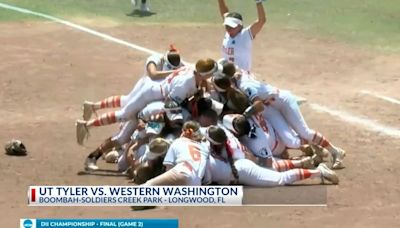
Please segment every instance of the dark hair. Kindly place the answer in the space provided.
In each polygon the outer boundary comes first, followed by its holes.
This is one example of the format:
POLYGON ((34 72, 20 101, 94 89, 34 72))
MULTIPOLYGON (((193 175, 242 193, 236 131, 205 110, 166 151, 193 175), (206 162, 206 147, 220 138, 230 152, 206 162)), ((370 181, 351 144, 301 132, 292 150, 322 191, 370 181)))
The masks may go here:
POLYGON ((177 67, 180 65, 181 61, 180 54, 176 52, 168 52, 166 58, 167 56, 167 60, 172 66, 177 67))
POLYGON ((231 78, 228 76, 224 74, 216 74, 218 75, 214 76, 212 80, 214 81, 215 85, 222 89, 226 90, 231 87, 231 78))
POLYGON ((228 76, 231 77, 233 77, 236 72, 236 68, 233 62, 225 60, 221 62, 221 64, 223 67, 222 73, 223 73, 228 76))
POLYGON ((214 120, 215 122, 218 121, 218 115, 216 111, 215 113, 215 111, 211 109, 207 109, 207 110, 202 111, 200 115, 201 116, 203 116, 210 119, 214 120))
POLYGON ((246 135, 250 132, 251 128, 251 126, 248 120, 242 115, 237 117, 236 117, 233 122, 233 126, 238 133, 239 138, 240 137, 244 135, 246 135))
POLYGON ((235 88, 234 88, 229 91, 228 90, 228 95, 229 99, 226 104, 227 108, 235 113, 241 114, 242 113, 250 106, 250 102, 248 98, 244 93, 239 90, 235 88))
POLYGON ((213 140, 218 143, 224 143, 227 139, 227 137, 225 131, 221 128, 216 126, 210 126, 207 131, 208 133, 208 137, 209 137, 213 140))
POLYGON ((242 15, 240 13, 234 12, 230 12, 224 17, 232 17, 240 20, 243 21, 242 15))
POLYGON ((200 115, 206 110, 210 110, 212 106, 212 102, 211 99, 202 97, 203 98, 199 98, 199 101, 198 99, 196 106, 197 104, 197 108, 199 111, 199 115, 200 115))

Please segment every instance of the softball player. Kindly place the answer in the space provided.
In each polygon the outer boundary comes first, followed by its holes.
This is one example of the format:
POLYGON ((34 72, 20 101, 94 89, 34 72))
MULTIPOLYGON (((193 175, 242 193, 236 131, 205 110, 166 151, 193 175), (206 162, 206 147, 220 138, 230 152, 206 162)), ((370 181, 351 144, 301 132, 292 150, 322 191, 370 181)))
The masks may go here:
MULTIPOLYGON (((131 137, 138 127, 141 133, 137 132, 137 134, 133 137, 136 139, 143 138, 146 133, 146 122, 150 120, 152 116, 164 116, 165 112, 165 119, 172 123, 179 121, 183 121, 182 110, 180 107, 175 107, 171 109, 171 102, 165 103, 161 101, 157 101, 149 104, 138 114, 139 121, 143 122, 140 128, 138 126, 137 120, 132 120, 125 122, 122 126, 121 130, 115 135, 105 140, 96 150, 89 154, 85 161, 84 165, 86 170, 97 170, 98 168, 96 164, 97 160, 104 154, 106 154, 110 151, 115 147, 120 148, 124 145, 130 141, 131 137), (180 113, 176 113, 180 110, 180 113)), ((160 127, 163 127, 162 123, 160 123, 160 127)), ((154 127, 151 131, 154 132, 154 127)), ((147 129, 147 133, 149 132, 147 129)))
POLYGON ((143 87, 147 80, 151 79, 153 81, 161 83, 165 78, 175 70, 183 66, 178 50, 172 45, 171 45, 169 50, 163 55, 159 54, 154 54, 149 57, 146 61, 145 70, 145 75, 138 80, 134 87, 128 95, 112 96, 104 99, 100 101, 96 102, 85 101, 83 105, 83 120, 89 120, 93 112, 95 112, 100 109, 111 108, 124 107, 134 95, 138 91, 143 87))
POLYGON ((261 0, 256 0, 256 3, 258 19, 249 26, 245 28, 243 26, 243 21, 242 17, 239 13, 233 12, 229 12, 228 8, 224 0, 218 0, 219 8, 220 13, 222 17, 226 32, 223 41, 222 46, 222 50, 223 58, 233 62, 237 65, 242 69, 249 71, 251 70, 251 63, 252 41, 261 30, 264 25, 266 21, 265 11, 261 0))
MULTIPOLYGON (((265 119, 269 120, 275 130, 286 146, 290 148, 300 148, 302 145, 307 143, 320 146, 328 150, 331 154, 333 158, 333 168, 336 169, 343 168, 343 159, 345 156, 345 151, 342 149, 333 145, 320 133, 308 127, 301 113, 296 97, 289 90, 281 90, 268 84, 265 84, 254 79, 249 72, 242 71, 239 75, 235 75, 234 80, 237 87, 248 96, 253 105, 248 111, 253 112, 259 111, 260 106, 263 110, 263 115, 265 119), (262 102, 264 105, 259 106, 262 102)), ((224 64, 224 68, 234 64, 228 62, 224 64)))
MULTIPOLYGON (((233 159, 233 150, 240 154, 241 147, 230 142, 224 131, 220 128, 213 126, 209 128, 205 137, 210 142, 211 153, 209 167, 211 170, 212 179, 213 181, 221 184, 236 183, 253 186, 275 186, 289 184, 296 182, 296 181, 308 178, 323 178, 328 180, 335 184, 339 182, 337 175, 324 164, 322 162, 316 170, 308 169, 295 168, 295 165, 288 160, 286 168, 289 169, 282 172, 264 168, 247 159, 233 159)), ((235 128, 238 133, 242 135, 241 129, 235 128)))
MULTIPOLYGON (((140 11, 143 13, 149 13, 150 11, 150 9, 148 5, 147 0, 141 0, 139 1, 141 1, 140 7, 140 11)), ((131 3, 134 8, 138 5, 138 2, 139 0, 135 0, 131 0, 131 3)))
POLYGON ((164 164, 168 171, 146 182, 144 185, 201 185, 201 181, 205 173, 206 164, 209 156, 209 152, 200 142, 202 138, 200 131, 200 125, 196 122, 190 121, 185 123, 182 129, 181 137, 175 140, 171 145, 164 159, 164 164))
POLYGON ((209 78, 210 78, 217 69, 217 65, 215 61, 211 59, 202 59, 197 62, 195 67, 189 66, 183 67, 178 69, 168 76, 161 84, 150 81, 145 83, 134 95, 127 105, 118 111, 106 113, 99 117, 88 121, 78 120, 76 124, 77 141, 81 146, 90 128, 112 124, 118 122, 124 122, 132 119, 135 120, 139 111, 145 107, 145 105, 153 101, 162 100, 172 100, 180 104, 187 98, 192 96, 199 91, 200 86, 209 78))

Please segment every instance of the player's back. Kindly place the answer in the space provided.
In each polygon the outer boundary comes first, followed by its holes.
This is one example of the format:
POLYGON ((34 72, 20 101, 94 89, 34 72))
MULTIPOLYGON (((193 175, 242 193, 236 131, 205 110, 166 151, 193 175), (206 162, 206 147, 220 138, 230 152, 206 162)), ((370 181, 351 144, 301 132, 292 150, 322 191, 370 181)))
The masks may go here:
POLYGON ((252 132, 250 135, 241 137, 240 140, 244 145, 250 149, 250 150, 255 156, 264 158, 272 155, 272 151, 275 146, 276 142, 276 137, 274 131, 272 127, 269 123, 265 121, 261 121, 254 117, 252 117, 249 121, 252 127, 252 132))
POLYGON ((172 156, 168 153, 172 153, 175 166, 177 164, 183 163, 187 164, 188 168, 200 179, 204 176, 205 168, 209 154, 209 150, 198 142, 192 140, 184 137, 180 137, 173 142, 170 147, 165 160, 171 160, 171 157, 167 158, 167 156, 172 156))
POLYGON ((237 80, 236 84, 239 89, 248 96, 251 101, 256 97, 258 97, 263 100, 267 100, 272 96, 276 95, 278 91, 277 88, 265 83, 263 83, 253 78, 249 74, 245 73, 237 80))
POLYGON ((163 91, 162 91, 165 96, 167 95, 174 100, 179 103, 183 102, 184 99, 189 97, 194 94, 197 90, 196 83, 194 75, 194 69, 192 65, 186 66, 180 68, 176 70, 171 74, 162 82, 161 86, 163 91))

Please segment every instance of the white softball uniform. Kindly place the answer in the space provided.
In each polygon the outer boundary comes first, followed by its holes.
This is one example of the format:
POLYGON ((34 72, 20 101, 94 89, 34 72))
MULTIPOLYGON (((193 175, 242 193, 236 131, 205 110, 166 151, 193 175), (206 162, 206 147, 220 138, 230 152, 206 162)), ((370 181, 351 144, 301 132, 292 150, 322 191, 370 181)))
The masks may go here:
MULTIPOLYGON (((284 172, 277 172, 277 171, 261 167, 255 163, 247 159, 239 159, 234 162, 234 166, 238 172, 239 178, 239 183, 244 185, 251 186, 267 187, 272 186, 277 186, 281 185, 290 184, 300 179, 301 179, 301 171, 298 169, 289 170, 284 172)), ((222 185, 226 185, 230 183, 234 178, 232 173, 231 168, 227 161, 210 155, 209 163, 207 168, 210 169, 212 181, 222 185)))
MULTIPOLYGON (((164 79, 154 80, 152 79, 148 76, 147 67, 150 63, 154 63, 157 71, 167 71, 172 70, 172 66, 167 63, 164 58, 164 55, 160 54, 153 54, 147 58, 145 65, 144 74, 144 76, 139 79, 136 83, 134 87, 128 95, 125 95, 121 96, 121 107, 124 107, 138 90, 138 89, 142 87, 147 80, 149 80, 155 82, 161 83, 164 79)), ((179 67, 183 66, 182 61, 179 67)))
POLYGON ((256 98, 263 100, 265 104, 265 108, 263 114, 264 118, 270 122, 279 137, 286 146, 290 148, 299 148, 301 145, 301 140, 299 136, 304 137, 305 139, 312 138, 314 134, 312 130, 309 129, 300 113, 296 97, 287 90, 280 90, 277 88, 263 83, 251 78, 251 75, 243 73, 241 78, 236 81, 236 86, 249 97, 252 102, 256 98))
MULTIPOLYGON (((145 75, 147 75, 147 67, 150 63, 154 63, 156 66, 156 70, 159 71, 170 71, 176 69, 175 67, 167 63, 169 62, 165 61, 165 55, 161 54, 154 54, 147 58, 145 66, 145 75)), ((176 68, 179 68, 183 66, 183 61, 181 61, 179 66, 176 68)), ((155 81, 161 82, 165 79, 160 79, 158 80, 152 80, 155 81)))
POLYGON ((126 121, 130 119, 137 118, 138 112, 151 102, 164 100, 168 96, 177 102, 180 103, 187 98, 193 95, 197 92, 197 88, 195 79, 194 74, 194 69, 191 67, 183 67, 170 74, 161 84, 150 80, 146 81, 142 87, 136 92, 126 106, 119 110, 115 113, 116 118, 119 122, 126 121))
POLYGON ((253 37, 249 26, 242 29, 240 33, 238 33, 234 38, 230 37, 226 31, 223 41, 222 46, 222 50, 223 58, 232 62, 240 68, 250 72, 251 67, 252 51, 252 43, 253 37))
POLYGON ((198 90, 195 79, 194 73, 195 69, 193 65, 185 66, 180 68, 176 70, 165 79, 161 84, 162 92, 165 97, 169 97, 176 102, 180 104, 186 99, 194 95, 198 90))
MULTIPOLYGON (((113 141, 117 141, 120 145, 124 145, 124 144, 129 142, 130 138, 134 132, 137 127, 137 120, 136 118, 128 121, 124 123, 122 129, 115 135, 112 138, 113 141)), ((149 119, 151 115, 154 115, 160 113, 164 111, 164 102, 162 101, 154 101, 156 102, 152 102, 145 106, 143 110, 139 112, 138 117, 138 118, 143 119, 149 119)))
POLYGON ((277 172, 277 171, 265 168, 259 166, 253 162, 247 159, 238 160, 234 163, 236 168, 238 171, 239 179, 239 183, 244 185, 253 186, 265 187, 282 185, 294 183, 296 181, 301 179, 301 169, 294 169, 282 172, 277 172))
MULTIPOLYGON (((227 160, 228 154, 225 147, 221 152, 221 157, 214 154, 210 154, 209 162, 207 164, 207 169, 211 176, 211 181, 219 184, 228 185, 234 178, 232 173, 231 168, 227 160)), ((223 127, 220 127, 226 132, 228 140, 227 143, 230 147, 232 152, 232 156, 233 160, 239 160, 245 158, 245 151, 244 153, 245 148, 235 136, 228 130, 223 127)), ((207 141, 202 143, 205 147, 210 148, 210 143, 207 141)))
MULTIPOLYGON (((281 90, 276 100, 271 102, 271 106, 275 108, 280 111, 291 128, 302 138, 307 140, 311 142, 316 132, 309 128, 302 115, 298 104, 297 99, 290 91, 286 90, 281 90)), ((300 145, 299 146, 294 148, 298 148, 300 145)))
MULTIPOLYGON (((130 165, 127 161, 127 159, 124 152, 119 156, 117 164, 118 170, 122 172, 126 170, 130 167, 130 165)), ((135 150, 135 159, 137 160, 141 158, 145 153, 148 146, 148 144, 144 144, 140 146, 136 152, 135 150)))
POLYGON ((171 145, 164 159, 164 164, 170 165, 174 166, 173 170, 181 173, 188 177, 191 185, 201 185, 201 181, 205 173, 206 169, 206 165, 208 160, 209 154, 209 150, 198 142, 189 139, 184 137, 182 137, 175 140, 171 145))
POLYGON ((262 115, 258 115, 248 119, 252 129, 249 135, 241 136, 240 141, 257 157, 264 158, 268 158, 273 156, 273 152, 276 148, 278 144, 277 135, 276 137, 275 132, 269 122, 264 119, 262 115))
POLYGON ((228 139, 228 143, 232 149, 233 155, 234 156, 232 156, 234 160, 243 159, 245 158, 245 152, 246 148, 240 141, 232 132, 225 128, 221 122, 219 122, 218 125, 218 127, 222 128, 226 134, 228 139))

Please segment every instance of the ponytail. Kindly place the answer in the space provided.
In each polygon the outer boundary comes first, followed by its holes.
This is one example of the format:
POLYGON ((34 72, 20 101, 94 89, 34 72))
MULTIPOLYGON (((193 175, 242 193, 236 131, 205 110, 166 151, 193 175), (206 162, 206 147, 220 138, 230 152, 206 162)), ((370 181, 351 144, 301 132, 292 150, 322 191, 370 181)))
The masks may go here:
POLYGON ((230 183, 234 184, 238 184, 239 182, 239 175, 237 170, 234 164, 233 156, 233 152, 231 146, 229 144, 229 140, 226 140, 225 142, 225 146, 227 153, 228 162, 231 168, 232 173, 235 179, 235 180, 230 183))

